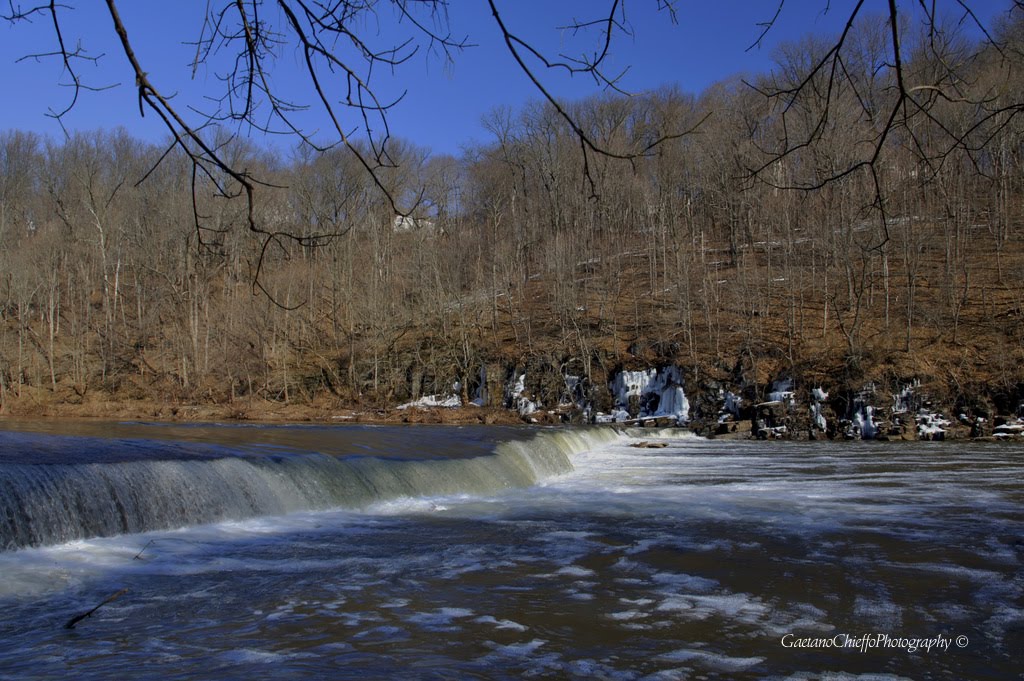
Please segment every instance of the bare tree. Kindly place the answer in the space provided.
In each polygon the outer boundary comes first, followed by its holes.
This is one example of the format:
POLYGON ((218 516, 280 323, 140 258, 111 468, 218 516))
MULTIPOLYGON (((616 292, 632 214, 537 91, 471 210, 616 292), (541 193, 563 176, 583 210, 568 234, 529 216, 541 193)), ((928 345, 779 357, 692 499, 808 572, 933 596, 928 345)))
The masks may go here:
MULTIPOLYGON (((420 197, 392 196, 384 174, 396 164, 388 116, 402 96, 387 99, 380 79, 395 73, 418 53, 426 52, 449 62, 471 45, 469 37, 452 33, 447 0, 343 0, 327 3, 304 0, 224 0, 208 3, 195 43, 193 70, 206 63, 227 63, 222 90, 209 96, 210 110, 187 110, 175 103, 140 61, 116 0, 105 0, 109 21, 138 92, 139 114, 155 114, 171 134, 171 147, 182 150, 192 164, 192 195, 208 189, 223 197, 240 197, 247 203, 243 224, 264 241, 264 252, 273 244, 286 239, 304 245, 321 243, 337 233, 328 229, 312 233, 281 230, 258 219, 253 192, 269 181, 226 156, 222 142, 210 130, 227 127, 231 134, 251 130, 294 136, 318 150, 343 145, 369 176, 396 215, 410 215, 420 197), (292 99, 271 77, 283 54, 299 53, 308 79, 305 97, 292 99), (313 107, 329 121, 331 136, 326 142, 302 125, 302 112, 313 107)), ((632 35, 624 1, 606 0, 595 11, 595 18, 574 19, 561 27, 597 46, 574 54, 547 55, 518 34, 503 16, 499 1, 487 0, 490 12, 515 63, 573 130, 582 149, 585 177, 591 181, 588 164, 594 153, 625 159, 639 158, 662 142, 684 132, 667 131, 639 147, 605 147, 592 137, 555 96, 539 70, 589 76, 600 86, 621 89, 621 73, 609 73, 609 55, 613 42, 632 35)), ((60 59, 72 90, 71 101, 51 114, 59 121, 74 107, 83 90, 104 89, 82 77, 81 62, 99 59, 82 44, 67 41, 69 16, 75 4, 53 0, 22 6, 11 1, 3 17, 13 23, 44 19, 52 25, 54 46, 26 57, 60 59)), ((194 225, 201 242, 219 248, 222 234, 198 209, 193 212, 194 225)), ((674 0, 652 0, 653 9, 676 19, 674 0)), ((258 266, 254 285, 261 289, 258 266)))
MULTIPOLYGON (((1024 94, 996 97, 993 90, 978 89, 972 67, 981 54, 967 54, 959 33, 965 25, 984 36, 977 44, 980 51, 997 54, 1005 60, 1013 47, 1010 35, 987 24, 968 1, 902 3, 897 0, 885 0, 881 17, 869 14, 875 5, 867 0, 857 0, 845 17, 841 34, 806 54, 809 63, 788 72, 784 78, 752 85, 778 108, 780 134, 763 163, 750 169, 752 175, 769 184, 812 191, 856 173, 865 173, 874 187, 875 206, 885 221, 884 181, 879 177, 889 140, 895 139, 915 150, 928 172, 935 172, 948 154, 957 149, 972 155, 980 155, 994 133, 1024 113, 1024 94), (852 113, 866 125, 866 133, 854 156, 817 177, 795 182, 778 182, 770 172, 779 159, 800 158, 829 143, 828 132, 842 116, 852 113), (970 125, 963 128, 949 127, 937 110, 945 104, 960 104, 978 109, 970 125), (925 121, 940 131, 944 144, 937 149, 921 136, 919 121, 925 121)), ((1007 6, 1008 23, 1020 22, 1024 3, 1013 0, 1007 6)), ((764 25, 763 39, 785 9, 785 0, 780 0, 775 16, 764 25)), ((830 11, 830 5, 823 2, 823 11, 830 11)))

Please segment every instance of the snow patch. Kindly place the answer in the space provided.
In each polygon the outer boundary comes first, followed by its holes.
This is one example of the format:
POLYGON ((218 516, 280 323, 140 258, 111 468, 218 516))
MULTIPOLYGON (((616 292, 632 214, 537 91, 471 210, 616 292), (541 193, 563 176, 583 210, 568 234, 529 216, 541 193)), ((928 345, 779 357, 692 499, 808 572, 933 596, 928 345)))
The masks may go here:
POLYGON ((773 382, 772 389, 769 393, 768 398, 768 402, 775 402, 784 404, 788 408, 795 406, 795 393, 792 379, 785 378, 773 382))
POLYGON ((447 396, 430 395, 422 397, 418 400, 400 405, 396 409, 403 410, 413 408, 456 408, 461 407, 461 400, 458 395, 454 394, 447 396))
POLYGON ((615 402, 612 418, 616 421, 624 421, 630 419, 634 413, 637 418, 674 418, 679 425, 688 422, 690 406, 683 387, 684 383, 682 373, 678 367, 669 366, 660 370, 654 369, 635 371, 623 371, 617 374, 609 386, 615 402))
POLYGON ((1017 420, 1009 422, 996 426, 993 430, 993 434, 996 438, 1003 439, 1024 436, 1024 422, 1017 420))
POLYGON ((718 398, 723 404, 718 414, 718 424, 724 424, 731 418, 737 421, 740 417, 740 413, 742 408, 742 397, 731 391, 726 391, 720 388, 718 391, 718 398))
POLYGON ((514 381, 510 381, 506 388, 506 405, 517 410, 520 416, 528 416, 536 412, 543 406, 539 400, 535 401, 531 400, 526 394, 526 373, 515 375, 514 381))
POLYGON ((917 393, 920 387, 920 381, 916 380, 911 383, 906 385, 893 395, 893 406, 892 410, 893 414, 897 414, 908 413, 916 410, 921 400, 917 393))
POLYGON ((918 413, 916 418, 918 438, 922 440, 945 440, 946 428, 951 425, 950 421, 939 414, 922 409, 918 413))
POLYGON ((874 408, 871 406, 865 406, 854 415, 854 428, 859 432, 862 439, 868 440, 875 439, 879 432, 879 428, 874 419, 874 408))
POLYGON ((474 393, 473 399, 470 402, 470 404, 478 407, 484 407, 487 402, 487 375, 486 366, 481 366, 478 375, 478 385, 474 393))
POLYGON ((819 387, 817 387, 811 390, 811 399, 810 412, 812 423, 819 431, 827 431, 827 421, 822 412, 822 403, 826 401, 829 397, 828 393, 819 387))

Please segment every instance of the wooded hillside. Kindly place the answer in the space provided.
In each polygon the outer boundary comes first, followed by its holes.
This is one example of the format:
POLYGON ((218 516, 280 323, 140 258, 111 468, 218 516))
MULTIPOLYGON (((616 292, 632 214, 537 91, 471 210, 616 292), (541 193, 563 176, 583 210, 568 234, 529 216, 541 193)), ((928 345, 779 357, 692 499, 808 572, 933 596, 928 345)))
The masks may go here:
POLYGON ((397 168, 377 171, 391 195, 413 209, 400 218, 349 153, 302 150, 280 155, 228 137, 222 152, 266 183, 256 194, 258 224, 278 238, 260 239, 246 230, 245 200, 216 198, 206 177, 192 193, 192 167, 173 150, 143 143, 115 129, 55 141, 16 131, 0 133, 0 406, 28 413, 39 403, 131 400, 231 404, 252 400, 388 406, 430 393, 475 392, 484 366, 493 403, 513 370, 527 372, 528 387, 548 405, 557 402, 567 374, 586 377, 599 407, 614 370, 677 363, 695 388, 713 379, 755 394, 780 375, 838 391, 919 379, 928 392, 950 402, 1015 410, 1024 382, 1024 127, 1019 100, 1024 88, 1024 26, 1019 19, 999 26, 999 45, 953 37, 941 53, 958 68, 937 67, 934 50, 903 66, 914 99, 906 103, 885 76, 886 32, 865 21, 850 38, 856 58, 812 73, 829 43, 810 39, 780 51, 778 69, 751 82, 723 82, 696 97, 671 88, 630 98, 608 95, 565 105, 605 149, 651 150, 633 161, 580 152, 580 140, 549 104, 493 112, 487 121, 494 140, 459 157, 432 156, 408 142, 391 149, 397 168), (663 129, 694 131, 651 146, 663 129))

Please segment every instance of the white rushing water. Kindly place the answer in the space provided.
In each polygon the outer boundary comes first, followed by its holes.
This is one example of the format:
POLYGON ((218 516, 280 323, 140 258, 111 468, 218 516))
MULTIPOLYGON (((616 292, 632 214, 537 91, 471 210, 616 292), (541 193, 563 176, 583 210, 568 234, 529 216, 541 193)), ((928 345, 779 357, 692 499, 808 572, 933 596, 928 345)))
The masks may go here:
POLYGON ((0 461, 0 547, 10 549, 28 546, 57 544, 73 540, 288 513, 331 508, 361 508, 384 500, 453 494, 483 494, 511 487, 524 487, 573 469, 568 457, 621 436, 608 428, 579 431, 547 431, 528 439, 497 442, 488 454, 439 458, 360 455, 338 456, 300 451, 255 455, 232 449, 189 451, 154 443, 150 453, 136 441, 111 440, 112 454, 94 439, 19 436, 2 444, 35 446, 52 439, 69 451, 64 461, 52 455, 43 464, 23 455, 0 461))
MULTIPOLYGON (((559 434, 572 467, 532 468, 533 484, 380 496, 356 508, 326 508, 70 542, 1 553, 0 678, 394 678, 518 678, 537 675, 567 678, 1013 678, 1024 620, 1022 451, 1004 446, 719 443, 662 433, 665 449, 638 449, 628 445, 660 438, 636 431, 620 436, 608 430, 599 435, 559 434), (862 650, 827 647, 863 635, 886 635, 891 643, 862 650), (123 589, 125 593, 68 632, 62 624, 123 589), (905 641, 939 637, 949 648, 908 651, 905 641), (793 641, 816 642, 818 647, 794 647, 793 641)), ((536 441, 524 436, 511 449, 536 458, 536 441)), ((453 447, 467 434, 449 430, 453 447)))

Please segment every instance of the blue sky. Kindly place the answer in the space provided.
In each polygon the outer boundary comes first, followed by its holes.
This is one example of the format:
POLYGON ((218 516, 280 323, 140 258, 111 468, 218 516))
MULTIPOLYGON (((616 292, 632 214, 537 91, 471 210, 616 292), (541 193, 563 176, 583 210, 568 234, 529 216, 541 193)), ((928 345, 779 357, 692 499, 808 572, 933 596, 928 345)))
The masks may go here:
MULTIPOLYGON (((774 46, 810 34, 836 34, 847 15, 853 0, 786 0, 782 14, 761 47, 749 48, 761 32, 758 24, 771 18, 778 6, 777 0, 679 0, 677 25, 673 25, 665 12, 657 12, 655 0, 631 0, 626 4, 635 37, 618 36, 611 55, 616 69, 630 68, 622 82, 625 89, 635 93, 672 83, 693 94, 730 75, 768 71, 774 46)), ((451 33, 477 45, 456 55, 455 63, 447 66, 442 58, 422 52, 401 66, 393 79, 380 72, 376 81, 384 93, 395 97, 405 88, 407 95, 390 113, 391 132, 440 153, 458 154, 463 144, 489 140, 480 117, 497 106, 517 107, 540 96, 509 56, 484 0, 451 0, 449 7, 451 33)), ((210 107, 207 98, 222 91, 217 76, 225 67, 216 64, 191 72, 195 47, 185 43, 197 39, 207 0, 122 0, 119 4, 128 33, 154 85, 164 93, 176 93, 178 106, 210 107)), ((129 67, 116 40, 103 2, 74 0, 74 9, 63 14, 64 40, 69 47, 80 44, 93 55, 103 55, 98 62, 78 64, 83 81, 94 86, 119 85, 103 92, 84 92, 64 123, 70 130, 123 127, 135 135, 157 142, 167 135, 152 113, 141 119, 129 67)), ((65 108, 71 95, 56 59, 16 60, 26 55, 55 49, 50 21, 41 16, 30 24, 0 25, 0 86, 8 95, 0 113, 0 128, 30 130, 53 136, 62 134, 57 123, 44 115, 48 110, 65 108)), ((593 50, 594 39, 573 39, 570 32, 556 29, 576 19, 593 19, 605 0, 503 0, 499 3, 510 29, 551 52, 593 50)), ((297 95, 308 91, 295 49, 284 49, 274 74, 278 86, 297 95)), ((548 87, 558 96, 572 99, 598 92, 592 80, 540 71, 548 87)), ((1010 5, 1006 0, 971 0, 970 6, 987 22, 1010 5)), ((383 45, 392 36, 386 23, 379 37, 371 26, 370 36, 383 45)), ((882 13, 887 3, 882 0, 867 0, 868 12, 882 13)), ((325 120, 308 116, 308 127, 325 126, 325 120)), ((939 0, 953 11, 954 0, 939 0)))

